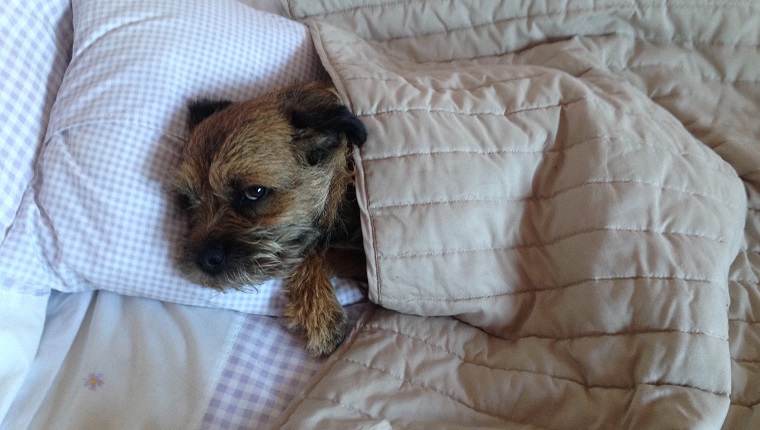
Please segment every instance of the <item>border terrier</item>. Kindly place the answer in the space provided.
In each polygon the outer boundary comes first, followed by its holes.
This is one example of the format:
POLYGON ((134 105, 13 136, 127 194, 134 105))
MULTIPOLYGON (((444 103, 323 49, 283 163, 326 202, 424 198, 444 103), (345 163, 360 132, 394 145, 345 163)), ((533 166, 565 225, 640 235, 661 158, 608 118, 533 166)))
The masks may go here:
POLYGON ((288 302, 284 312, 289 328, 300 329, 306 340, 306 349, 315 356, 331 353, 343 341, 346 315, 336 298, 330 275, 365 273, 363 255, 351 254, 349 243, 361 251, 358 206, 355 199, 353 149, 362 145, 367 137, 366 127, 341 102, 333 87, 319 82, 289 87, 252 100, 239 102, 202 100, 190 104, 188 118, 190 133, 173 186, 183 212, 187 214, 189 229, 180 259, 183 270, 197 283, 222 291, 231 288, 238 289, 274 278, 282 279, 288 302))

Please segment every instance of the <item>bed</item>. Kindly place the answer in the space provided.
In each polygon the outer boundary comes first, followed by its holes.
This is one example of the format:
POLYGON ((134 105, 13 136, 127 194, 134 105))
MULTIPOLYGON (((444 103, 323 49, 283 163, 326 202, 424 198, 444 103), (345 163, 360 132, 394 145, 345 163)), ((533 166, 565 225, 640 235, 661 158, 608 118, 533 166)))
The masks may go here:
POLYGON ((544 1, 389 0, 31 1, 12 1, 0 5, 2 87, 0 91, 0 187, 0 428, 162 428, 458 429, 463 428, 657 428, 754 429, 760 427, 760 7, 753 1, 548 0, 544 1), (167 190, 186 135, 186 103, 199 97, 246 99, 288 84, 328 79, 369 131, 368 141, 355 156, 368 280, 333 278, 337 294, 350 315, 346 340, 329 358, 311 358, 279 318, 285 300, 275 279, 241 292, 220 293, 189 283, 175 263, 184 223, 167 190))

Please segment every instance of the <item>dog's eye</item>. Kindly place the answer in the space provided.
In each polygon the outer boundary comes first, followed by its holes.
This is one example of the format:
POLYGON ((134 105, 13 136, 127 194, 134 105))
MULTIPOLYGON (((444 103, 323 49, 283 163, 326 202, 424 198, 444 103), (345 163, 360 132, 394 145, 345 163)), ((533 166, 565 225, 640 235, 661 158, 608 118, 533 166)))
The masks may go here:
POLYGON ((248 214, 252 210, 258 207, 272 192, 270 188, 258 185, 247 187, 240 187, 240 188, 233 186, 233 194, 232 194, 229 202, 234 209, 244 214, 248 214))
POLYGON ((246 189, 244 193, 244 197, 251 202, 256 202, 261 200, 265 198, 269 193, 270 189, 265 187, 259 186, 253 186, 246 189))
POLYGON ((181 193, 177 195, 177 201, 178 205, 181 210, 186 211, 190 210, 197 206, 197 204, 193 198, 187 194, 181 193))

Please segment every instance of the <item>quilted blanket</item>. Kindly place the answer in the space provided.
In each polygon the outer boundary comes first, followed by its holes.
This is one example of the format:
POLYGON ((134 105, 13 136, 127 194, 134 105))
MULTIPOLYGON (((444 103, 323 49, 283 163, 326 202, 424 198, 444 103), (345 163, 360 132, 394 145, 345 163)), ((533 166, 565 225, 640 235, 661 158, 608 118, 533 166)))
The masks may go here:
POLYGON ((281 420, 284 428, 760 428, 760 294, 758 290, 760 239, 760 6, 754 2, 595 0, 498 1, 292 0, 287 6, 292 17, 308 22, 321 59, 341 95, 368 127, 370 139, 357 155, 359 197, 372 300, 383 308, 364 318, 307 392, 293 402, 281 420))

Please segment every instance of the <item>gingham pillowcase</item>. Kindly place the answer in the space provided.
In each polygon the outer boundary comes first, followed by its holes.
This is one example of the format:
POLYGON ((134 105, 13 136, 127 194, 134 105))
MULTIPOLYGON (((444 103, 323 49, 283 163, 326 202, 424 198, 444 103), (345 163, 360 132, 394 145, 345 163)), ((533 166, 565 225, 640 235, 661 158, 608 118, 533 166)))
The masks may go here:
MULTIPOLYGON (((166 189, 186 136, 186 102, 201 97, 245 99, 291 83, 319 78, 323 74, 306 28, 301 24, 250 8, 232 0, 156 0, 74 0, 72 4, 75 39, 72 59, 52 111, 47 134, 47 146, 42 158, 37 202, 45 229, 36 229, 37 239, 12 241, 22 253, 25 243, 36 243, 59 283, 52 287, 69 292, 98 289, 186 304, 228 308, 253 313, 277 315, 283 303, 277 280, 258 286, 257 292, 223 294, 189 283, 175 265, 176 246, 185 229, 166 189)), ((361 299, 361 293, 351 281, 337 284, 343 304, 361 299)))
POLYGON ((2 80, 0 94, 0 243, 4 237, 16 214, 24 192, 33 177, 33 166, 42 142, 51 107, 71 54, 72 29, 71 24, 71 14, 68 0, 10 0, 0 3, 0 74, 2 80))

